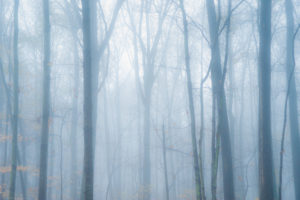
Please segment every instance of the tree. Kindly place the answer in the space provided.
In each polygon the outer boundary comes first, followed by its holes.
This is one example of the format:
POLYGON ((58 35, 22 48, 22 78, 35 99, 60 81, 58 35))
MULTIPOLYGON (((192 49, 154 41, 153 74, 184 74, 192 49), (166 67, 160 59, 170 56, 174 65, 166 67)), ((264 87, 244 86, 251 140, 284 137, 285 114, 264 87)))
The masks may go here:
POLYGON ((225 76, 224 71, 222 75, 220 52, 219 45, 219 24, 217 20, 214 2, 213 0, 206 0, 208 17, 210 38, 211 56, 211 63, 210 61, 211 69, 211 76, 213 92, 215 96, 216 100, 217 115, 218 119, 217 131, 217 135, 220 134, 221 142, 222 163, 223 171, 223 176, 224 198, 226 200, 235 200, 234 190, 233 171, 232 157, 230 136, 226 100, 224 88, 224 80, 225 76))
POLYGON ((164 173, 165 184, 166 196, 166 200, 169 200, 170 199, 169 195, 169 191, 168 174, 168 169, 166 153, 166 136, 165 127, 163 123, 162 130, 162 148, 163 146, 162 151, 163 157, 164 173))
POLYGON ((170 1, 168 0, 162 3, 159 12, 157 24, 157 30, 152 33, 150 27, 150 11, 152 6, 154 6, 154 1, 142 0, 141 4, 139 20, 138 25, 140 26, 136 29, 135 23, 130 13, 129 12, 131 27, 132 31, 134 35, 134 39, 135 75, 136 80, 139 90, 139 94, 143 104, 144 110, 144 114, 143 118, 144 122, 143 147, 144 152, 142 168, 142 200, 149 200, 151 197, 151 174, 150 143, 151 145, 150 128, 151 102, 153 85, 154 83, 156 74, 155 65, 157 54, 158 46, 160 42, 162 32, 163 24, 165 20, 169 6, 170 1), (143 79, 141 82, 139 75, 138 50, 138 43, 142 51, 143 73, 143 79), (143 20, 144 13, 145 15, 145 19, 146 29, 145 33, 146 37, 146 41, 142 40, 143 36, 142 30, 143 20))
POLYGON ((51 28, 50 24, 49 7, 49 0, 43 0, 43 11, 44 19, 43 17, 44 22, 43 26, 44 30, 44 50, 43 73, 43 92, 42 115, 42 124, 41 135, 40 158, 40 168, 39 181, 38 200, 46 200, 47 192, 47 182, 48 148, 49 126, 50 125, 49 121, 50 105, 50 69, 51 65, 50 58, 50 36, 51 28))
POLYGON ((92 120, 93 114, 92 116, 93 111, 92 96, 92 79, 91 81, 92 73, 92 53, 91 55, 92 50, 91 41, 90 6, 90 0, 82 0, 82 12, 83 22, 82 26, 83 32, 83 43, 84 47, 83 52, 84 59, 83 63, 84 83, 84 139, 84 169, 83 173, 84 180, 83 178, 84 184, 83 182, 84 198, 86 200, 93 200, 93 192, 94 172, 93 149, 93 124, 92 120))
POLYGON ((259 35, 259 77, 259 142, 259 185, 260 199, 265 200, 274 200, 273 177, 273 165, 272 152, 271 129, 271 101, 270 97, 271 83, 271 4, 271 0, 260 1, 260 12, 259 35))
POLYGON ((13 82, 14 82, 13 91, 14 96, 13 99, 13 106, 12 127, 12 155, 11 168, 10 181, 9 196, 9 200, 15 200, 16 181, 17 161, 18 135, 18 131, 19 99, 19 68, 18 47, 18 31, 19 33, 18 20, 19 0, 16 0, 14 6, 14 30, 13 49, 14 61, 13 82))
POLYGON ((77 148, 78 142, 77 143, 78 135, 78 115, 79 111, 78 107, 79 91, 80 82, 79 84, 80 73, 80 69, 79 48, 80 41, 76 33, 81 29, 81 18, 78 6, 76 1, 72 0, 70 3, 66 0, 65 1, 66 5, 65 8, 65 12, 68 18, 69 23, 71 27, 70 31, 72 36, 73 42, 73 54, 74 70, 74 74, 73 85, 74 83, 73 92, 72 108, 71 121, 71 127, 70 131, 71 131, 70 137, 71 147, 71 157, 70 161, 71 177, 71 183, 70 195, 72 198, 74 200, 78 199, 78 188, 79 186, 77 173, 78 169, 78 158, 77 160, 78 152, 78 146, 77 148))
POLYGON ((185 61, 187 81, 187 85, 189 101, 189 109, 191 124, 191 133, 192 145, 193 155, 194 173, 195 177, 196 195, 197 200, 203 200, 206 198, 202 196, 201 189, 201 185, 204 183, 201 183, 199 163, 197 145, 196 132, 196 128, 195 113, 194 106, 193 93, 191 76, 190 65, 189 44, 188 29, 188 25, 186 17, 186 12, 185 12, 183 0, 180 0, 180 7, 182 15, 183 20, 184 32, 184 41, 185 61))
POLYGON ((109 27, 108 27, 100 44, 98 44, 97 35, 97 1, 93 0, 89 0, 86 2, 82 0, 82 6, 84 11, 82 15, 83 19, 83 24, 84 62, 84 130, 85 142, 84 149, 84 159, 87 159, 84 163, 84 171, 82 184, 82 188, 85 198, 93 198, 92 192, 93 188, 92 183, 93 185, 93 166, 87 166, 94 163, 94 156, 96 137, 95 133, 96 129, 98 100, 99 80, 99 63, 104 53, 109 42, 114 29, 119 12, 124 0, 117 0, 109 27), (88 187, 85 183, 88 179, 90 182, 88 187), (90 153, 90 152, 88 145, 91 145, 92 149, 90 153), (92 112, 92 116, 89 116, 90 112, 92 112), (92 177, 84 177, 88 174, 88 175, 92 177), (92 155, 92 159, 88 157, 92 155), (89 123, 92 123, 91 128, 89 123), (87 79, 91 79, 91 81, 87 79), (93 87, 90 89, 89 87, 93 87))
POLYGON ((298 116, 297 109, 298 111, 297 95, 295 79, 295 76, 291 75, 292 71, 295 66, 293 55, 294 47, 294 28, 293 5, 292 0, 285 0, 286 21, 287 25, 286 42, 286 75, 287 85, 289 85, 289 115, 290 131, 291 143, 293 168, 294 180, 294 184, 295 198, 300 200, 300 173, 299 169, 300 163, 300 140, 299 135, 298 116), (290 82, 288 81, 290 77, 290 82))

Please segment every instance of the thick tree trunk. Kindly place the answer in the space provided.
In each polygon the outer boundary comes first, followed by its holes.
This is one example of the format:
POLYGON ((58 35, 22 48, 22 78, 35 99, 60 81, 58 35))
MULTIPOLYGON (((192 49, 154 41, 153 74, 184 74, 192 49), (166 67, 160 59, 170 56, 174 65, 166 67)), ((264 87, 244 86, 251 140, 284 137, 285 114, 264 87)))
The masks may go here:
POLYGON ((84 200, 93 200, 93 191, 94 173, 93 150, 93 138, 93 105, 92 96, 93 98, 92 91, 92 54, 91 56, 92 50, 91 40, 90 7, 90 1, 86 0, 82 0, 83 29, 83 38, 84 48, 83 52, 84 58, 83 66, 84 70, 84 169, 83 173, 84 200))
POLYGON ((184 33, 184 40, 185 60, 186 69, 187 81, 187 85, 189 101, 189 110, 191 122, 191 135, 192 143, 193 155, 194 173, 195 177, 196 195, 197 200, 202 200, 200 171, 199 164, 197 147, 196 130, 195 114, 193 97, 192 84, 190 68, 190 62, 188 32, 188 25, 185 12, 183 0, 180 0, 180 6, 182 14, 183 19, 184 33))
POLYGON ((50 60, 50 33, 51 29, 50 27, 49 4, 49 0, 43 0, 44 22, 44 47, 43 78, 43 94, 42 117, 42 126, 41 135, 40 158, 40 168, 39 183, 38 200, 46 200, 47 194, 47 185, 48 151, 48 147, 49 127, 49 123, 50 101, 50 69, 51 65, 50 60))
POLYGON ((18 23, 18 18, 19 0, 15 0, 14 11, 14 34, 13 47, 14 61, 13 82, 14 82, 13 87, 13 106, 12 127, 12 150, 11 171, 10 177, 9 196, 9 200, 14 200, 15 198, 16 183, 17 161, 17 150, 18 146, 17 142, 18 138, 18 126, 19 104, 19 72, 18 45, 18 34, 19 30, 18 23))
MULTIPOLYGON (((86 4, 88 7, 88 14, 87 12, 89 31, 85 37, 89 37, 87 40, 92 41, 89 45, 89 53, 91 69, 91 93, 91 102, 93 105, 93 109, 91 109, 92 115, 92 126, 91 128, 93 132, 91 134, 92 140, 91 138, 92 146, 92 159, 94 160, 95 155, 94 155, 96 140, 96 125, 97 121, 98 101, 98 97, 99 67, 99 63, 108 44, 112 34, 119 12, 124 0, 118 0, 114 8, 112 19, 106 33, 103 38, 102 42, 98 47, 97 30, 97 0, 85 0, 89 2, 87 3, 82 0, 82 4, 86 4)), ((85 185, 85 181, 86 179, 83 173, 82 182, 82 196, 84 191, 85 185)), ((86 24, 84 18, 83 20, 84 24, 86 24)))
POLYGON ((274 200, 273 170, 272 148, 271 133, 271 101, 270 97, 271 89, 271 0, 260 1, 260 15, 259 34, 260 38, 259 55, 259 179, 260 199, 265 200, 274 200))
POLYGON ((289 81, 290 75, 293 69, 295 64, 293 58, 294 38, 294 28, 293 5, 292 0, 285 0, 285 6, 287 26, 286 47, 286 76, 287 84, 289 84, 289 111, 290 133, 291 140, 292 156, 293 166, 294 184, 295 198, 300 200, 300 172, 299 168, 300 164, 300 140, 299 135, 298 116, 298 112, 297 93, 296 89, 295 76, 291 76, 290 84, 289 81))
POLYGON ((223 176, 224 198, 226 200, 234 200, 235 198, 234 190, 233 171, 231 144, 229 129, 229 125, 227 113, 227 109, 225 93, 224 88, 224 74, 222 74, 221 63, 219 44, 219 31, 218 24, 216 16, 215 7, 213 0, 206 0, 207 6, 208 17, 210 37, 211 47, 211 71, 212 83, 213 91, 216 96, 216 98, 218 118, 217 135, 219 134, 221 139, 221 148, 222 158, 223 176))

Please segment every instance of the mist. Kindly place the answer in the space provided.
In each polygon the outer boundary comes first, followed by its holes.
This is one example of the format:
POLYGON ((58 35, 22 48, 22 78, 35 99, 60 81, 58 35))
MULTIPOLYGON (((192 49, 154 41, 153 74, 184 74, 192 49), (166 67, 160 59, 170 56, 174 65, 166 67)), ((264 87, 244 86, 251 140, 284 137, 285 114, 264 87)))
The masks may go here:
POLYGON ((300 14, 300 3, 296 0, 201 0, 18 0, 0 0, 0 200, 209 200, 300 200, 300 167, 299 92, 300 14))

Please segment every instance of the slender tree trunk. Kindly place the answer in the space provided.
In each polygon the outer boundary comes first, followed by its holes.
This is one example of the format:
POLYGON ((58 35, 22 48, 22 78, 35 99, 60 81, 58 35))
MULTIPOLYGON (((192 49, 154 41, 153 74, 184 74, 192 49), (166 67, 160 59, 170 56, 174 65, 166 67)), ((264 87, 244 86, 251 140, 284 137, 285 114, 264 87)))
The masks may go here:
MULTIPOLYGON (((8 144, 8 140, 6 139, 5 141, 3 155, 3 166, 6 167, 7 163, 7 154, 8 144)), ((6 117, 5 134, 5 138, 9 137, 8 136, 8 132, 9 126, 8 127, 9 121, 9 117, 10 117, 8 109, 8 102, 7 104, 6 113, 6 117)), ((1 191, 3 192, 8 188, 4 188, 3 186, 6 182, 6 180, 5 173, 2 173, 1 180, 1 184, 2 186, 1 191)), ((2 194, 0 196, 0 200, 4 200, 4 198, 2 194)))
POLYGON ((240 168, 238 176, 238 181, 240 182, 239 186, 238 199, 244 199, 246 198, 245 181, 245 173, 246 171, 244 167, 244 135, 241 133, 244 133, 244 110, 245 108, 244 104, 245 100, 244 98, 245 86, 244 88, 245 82, 246 69, 244 66, 242 73, 241 94, 241 98, 240 113, 239 120, 238 131, 239 135, 237 136, 238 141, 238 145, 237 147, 238 149, 237 156, 239 160, 239 164, 240 168))
MULTIPOLYGON (((5 139, 4 150, 4 161, 3 165, 6 166, 8 161, 7 159, 8 155, 8 140, 7 138, 9 134, 9 122, 11 122, 10 125, 12 125, 12 115, 11 102, 9 89, 5 79, 3 67, 1 59, 0 60, 0 70, 2 83, 4 87, 6 95, 6 120, 5 135, 6 141, 5 139)), ((3 172, 1 179, 3 185, 6 181, 6 177, 4 173, 3 172)), ((4 197, 1 194, 0 199, 3 200, 4 197)), ((9 58, 9 67, 11 67, 11 63, 9 58)), ((11 78, 11 76, 10 75, 9 78, 9 82, 11 78)), ((3 188, 1 189, 5 190, 8 188, 3 188)))
POLYGON ((97 12, 97 1, 95 0, 89 0, 90 8, 89 14, 90 16, 90 34, 91 48, 90 52, 91 56, 91 76, 92 98, 92 102, 93 106, 92 113, 92 128, 93 134, 92 132, 93 141, 92 139, 93 145, 93 161, 95 158, 95 148, 97 132, 97 125, 98 113, 97 115, 98 107, 98 95, 99 73, 99 69, 100 69, 99 65, 100 57, 97 53, 98 43, 97 31, 98 27, 97 12))
MULTIPOLYGON (((56 124, 57 123, 53 122, 52 126, 49 131, 50 131, 49 136, 49 170, 48 174, 51 178, 52 177, 54 176, 54 172, 55 154, 55 144, 56 146, 54 139, 54 134, 55 130, 54 129, 56 124)), ((47 199, 52 200, 53 196, 53 191, 55 190, 53 186, 53 184, 54 180, 49 180, 49 183, 47 184, 51 185, 48 187, 47 194, 47 199)))
MULTIPOLYGON (((26 186, 27 182, 26 184, 26 179, 25 174, 21 171, 19 171, 20 179, 21 186, 23 198, 23 200, 27 200, 27 195, 26 186)), ((22 162, 21 161, 19 149, 17 149, 17 161, 20 166, 22 166, 22 162)))
MULTIPOLYGON (((20 166, 27 166, 26 157, 26 145, 24 140, 22 140, 21 143, 21 149, 22 155, 19 150, 19 145, 18 148, 17 161, 20 166), (22 158, 24 159, 21 159, 22 158)), ((21 184, 23 200, 27 200, 27 180, 28 182, 27 176, 27 172, 25 171, 20 170, 19 172, 21 184)), ((27 136, 25 134, 25 130, 23 128, 23 120, 19 120, 19 130, 21 134, 21 137, 24 138, 27 136)))
POLYGON ((212 93, 212 132, 211 137, 211 156, 212 160, 211 165, 211 188, 212 200, 216 200, 217 199, 216 195, 217 185, 217 173, 219 171, 214 169, 218 166, 216 162, 219 159, 216 159, 216 133, 215 129, 216 125, 215 109, 215 96, 213 92, 212 93))
POLYGON ((151 170, 150 151, 150 112, 151 92, 147 89, 145 92, 144 112, 144 135, 143 139, 144 149, 143 168, 143 200, 150 200, 151 196, 151 170))
POLYGON ((260 38, 259 57, 259 179, 260 199, 265 200, 274 200, 273 170, 272 148, 271 131, 271 101, 270 97, 271 89, 271 0, 265 0, 260 2, 260 15, 259 34, 260 38))
POLYGON ((78 136, 77 132, 78 126, 78 105, 79 85, 79 56, 77 44, 77 40, 75 34, 76 34, 74 30, 73 32, 75 33, 71 33, 73 34, 74 62, 74 83, 72 109, 71 130, 71 139, 70 137, 71 145, 71 164, 70 162, 71 168, 71 191, 70 189, 72 199, 74 200, 78 199, 78 178, 77 171, 78 171, 77 164, 78 166, 77 157, 77 142, 78 136))
POLYGON ((47 194, 47 180, 48 158, 48 148, 49 126, 50 101, 50 69, 51 65, 50 60, 50 32, 51 30, 50 25, 49 4, 49 0, 43 0, 44 23, 44 47, 43 80, 43 94, 42 117, 42 126, 41 135, 40 158, 40 166, 39 183, 38 200, 46 200, 47 194))
POLYGON ((295 64, 293 58, 294 38, 294 19, 293 14, 294 12, 292 0, 285 0, 285 4, 286 18, 287 26, 286 49, 286 76, 287 84, 290 84, 289 103, 289 115, 290 131, 292 154, 293 173, 294 177, 294 184, 295 198, 300 200, 300 172, 299 168, 300 164, 300 143, 299 132, 298 119, 298 115, 297 110, 298 112, 297 94, 296 87, 295 76, 291 77, 290 83, 288 83, 289 78, 295 64))
POLYGON ((93 115, 93 105, 92 96, 93 98, 92 89, 92 79, 91 81, 92 73, 92 54, 91 56, 92 50, 91 40, 90 11, 90 0, 82 0, 82 5, 83 27, 83 40, 84 48, 83 52, 84 58, 83 66, 84 72, 84 175, 83 173, 84 181, 83 185, 84 187, 84 200, 93 200, 93 189, 94 175, 93 146, 93 115))
POLYGON ((117 170, 116 175, 117 198, 118 200, 122 200, 122 158, 122 141, 123 137, 122 128, 121 114, 120 99, 120 93, 119 74, 119 69, 117 72, 116 82, 117 86, 117 96, 116 94, 117 101, 116 99, 117 106, 116 104, 117 112, 117 134, 117 145, 118 149, 116 157, 117 157, 116 164, 118 165, 114 168, 117 170))
POLYGON ((18 138, 18 126, 19 104, 19 68, 18 47, 18 34, 19 30, 18 23, 18 18, 19 0, 15 0, 14 11, 14 35, 13 46, 14 62, 13 83, 14 81, 13 88, 13 106, 12 127, 12 151, 11 172, 10 177, 9 196, 9 200, 14 200, 15 198, 16 183, 17 161, 17 150, 18 146, 17 142, 18 138))
POLYGON ((188 32, 188 25, 186 17, 185 9, 184 8, 184 4, 183 0, 180 0, 180 6, 182 14, 183 19, 184 33, 184 40, 185 60, 186 69, 187 81, 187 85, 189 100, 189 110, 191 122, 191 137, 192 141, 194 172, 195 177, 196 195, 196 199, 198 200, 202 200, 201 188, 200 175, 200 171, 199 164, 197 147, 196 130, 195 115, 193 97, 192 84, 190 68, 190 62, 188 32))
MULTIPOLYGON (((210 70, 210 68, 209 68, 205 76, 201 81, 200 86, 200 112, 201 122, 200 131, 199 148, 199 161, 200 173, 201 189, 202 199, 205 199, 205 184, 203 170, 203 164, 204 156, 203 158, 204 152, 201 151, 204 149, 205 149, 203 145, 204 135, 205 124, 204 117, 204 101, 203 88, 204 84, 208 77, 210 70)), ((203 67, 202 62, 203 52, 202 48, 204 47, 201 47, 201 78, 203 75, 203 67)))
MULTIPOLYGON (((106 146, 106 162, 107 172, 108 186, 109 186, 110 186, 110 182, 112 171, 113 171, 111 163, 111 143, 109 127, 108 118, 108 112, 107 107, 108 109, 107 100, 107 92, 106 85, 104 85, 103 92, 103 97, 104 117, 103 121, 104 121, 105 140, 106 146)), ((110 195, 111 195, 109 188, 110 187, 107 187, 107 198, 109 194, 110 195)))
POLYGON ((162 130, 162 134, 163 138, 162 136, 163 149, 162 147, 163 153, 162 151, 163 155, 164 171, 165 184, 166 196, 166 200, 167 200, 171 199, 169 197, 169 191, 168 174, 167 158, 166 155, 166 137, 165 128, 163 124, 162 130))

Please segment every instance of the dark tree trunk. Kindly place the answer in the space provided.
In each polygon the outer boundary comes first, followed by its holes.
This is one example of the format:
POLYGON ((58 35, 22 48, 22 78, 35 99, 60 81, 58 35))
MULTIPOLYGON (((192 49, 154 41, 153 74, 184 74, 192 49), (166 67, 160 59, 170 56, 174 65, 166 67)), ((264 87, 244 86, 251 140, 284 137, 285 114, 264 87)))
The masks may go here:
POLYGON ((225 93, 224 88, 224 74, 222 74, 221 63, 219 44, 219 29, 217 20, 216 15, 214 1, 212 0, 206 0, 209 26, 211 51, 211 71, 212 83, 213 91, 216 96, 216 106, 218 115, 217 136, 219 133, 221 140, 221 148, 222 158, 223 176, 224 198, 226 200, 234 200, 235 198, 234 190, 233 171, 231 144, 229 129, 229 125, 227 113, 227 109, 225 93))
POLYGON ((91 40, 90 13, 90 1, 82 0, 83 29, 83 41, 84 47, 83 51, 84 59, 83 63, 84 75, 84 135, 84 169, 83 173, 84 180, 83 178, 84 184, 83 182, 84 198, 86 200, 93 200, 94 165, 93 162, 93 117, 92 90, 92 79, 91 81, 92 73, 92 54, 91 56, 92 50, 91 40))
POLYGON ((19 68, 18 47, 18 34, 19 30, 18 23, 18 18, 19 0, 15 0, 14 11, 14 32, 13 49, 14 61, 13 82, 14 82, 13 87, 13 106, 12 127, 12 150, 11 171, 10 177, 9 196, 9 200, 14 200, 15 198, 16 183, 17 161, 17 150, 18 146, 17 142, 18 138, 18 126, 19 104, 19 68))
POLYGON ((295 76, 291 76, 290 83, 288 82, 293 69, 295 64, 293 58, 294 38, 294 21, 293 12, 294 12, 292 0, 285 0, 285 6, 287 26, 286 47, 286 76, 287 84, 289 84, 289 111, 290 133, 291 141, 292 155, 293 167, 294 183, 295 199, 300 199, 300 172, 299 168, 300 164, 300 140, 299 136, 298 115, 297 93, 296 89, 295 76))
MULTIPOLYGON (((91 81, 91 103, 93 104, 93 108, 91 109, 92 115, 91 119, 92 121, 91 133, 92 151, 92 160, 94 160, 94 155, 96 139, 96 125, 97 121, 98 99, 99 63, 108 44, 114 29, 115 24, 121 7, 124 1, 125 0, 118 0, 114 8, 112 19, 110 24, 101 42, 98 47, 97 30, 97 0, 85 0, 89 2, 85 2, 82 0, 82 4, 86 4, 85 7, 88 8, 88 12, 86 18, 87 19, 83 19, 83 26, 89 26, 89 31, 83 30, 83 32, 87 32, 85 37, 88 38, 89 44, 88 56, 90 60, 88 62, 91 67, 90 77, 91 81)), ((82 181, 82 194, 84 191, 86 178, 83 176, 86 174, 83 174, 82 181)), ((83 66, 86 66, 85 62, 83 66)), ((91 161, 92 163, 95 161, 91 161)))
POLYGON ((272 148, 271 133, 271 101, 270 97, 271 89, 271 27, 271 0, 265 0, 260 2, 260 14, 259 35, 260 39, 259 44, 260 44, 259 49, 259 179, 260 199, 265 200, 274 200, 273 170, 272 148))
POLYGON ((50 101, 50 69, 51 65, 50 60, 50 33, 51 29, 50 27, 49 4, 49 0, 43 0, 44 23, 44 47, 43 78, 43 92, 42 115, 42 126, 41 135, 40 158, 40 168, 39 183, 38 200, 46 200, 47 194, 47 185, 48 151, 48 147, 49 127, 49 123, 50 101))

